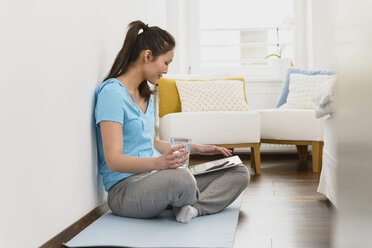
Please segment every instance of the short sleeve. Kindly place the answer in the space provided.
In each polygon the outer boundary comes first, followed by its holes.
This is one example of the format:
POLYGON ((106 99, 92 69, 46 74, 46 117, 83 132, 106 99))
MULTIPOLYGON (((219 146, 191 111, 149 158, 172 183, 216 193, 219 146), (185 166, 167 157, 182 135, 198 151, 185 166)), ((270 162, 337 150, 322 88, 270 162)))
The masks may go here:
POLYGON ((101 121, 113 121, 118 123, 123 124, 124 120, 124 101, 122 97, 119 93, 115 91, 105 87, 97 96, 95 110, 95 121, 97 126, 101 121))

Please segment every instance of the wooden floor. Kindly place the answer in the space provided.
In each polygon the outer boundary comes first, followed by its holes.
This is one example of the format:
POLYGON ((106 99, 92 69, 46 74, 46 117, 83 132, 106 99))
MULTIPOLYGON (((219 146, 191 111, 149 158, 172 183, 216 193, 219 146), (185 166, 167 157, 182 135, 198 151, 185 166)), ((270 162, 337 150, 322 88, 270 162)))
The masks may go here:
MULTIPOLYGON (((304 162, 300 162, 296 154, 262 154, 261 160, 262 166, 261 176, 251 175, 251 181, 244 192, 235 239, 235 243, 234 248, 320 248, 331 247, 331 233, 332 219, 335 210, 330 202, 321 194, 317 193, 317 188, 319 181, 319 174, 312 173, 311 160, 311 155, 308 161, 304 162)), ((202 162, 213 158, 209 156, 192 156, 190 162, 192 164, 202 162)), ((246 155, 239 155, 243 162, 250 165, 250 154, 246 155)))
MULTIPOLYGON (((312 173, 311 160, 300 162, 296 154, 261 154, 261 176, 254 175, 252 170, 251 181, 244 192, 235 239, 234 248, 323 248, 330 247, 332 218, 335 211, 330 202, 322 195, 316 192, 319 181, 319 174, 312 173)), ((40 247, 48 248, 65 247, 61 244, 69 240, 108 210, 106 202, 99 206, 40 247)), ((220 158, 220 156, 209 156, 191 155, 190 164, 194 164, 220 158)), ((250 165, 250 154, 242 155, 238 154, 244 163, 250 165)))

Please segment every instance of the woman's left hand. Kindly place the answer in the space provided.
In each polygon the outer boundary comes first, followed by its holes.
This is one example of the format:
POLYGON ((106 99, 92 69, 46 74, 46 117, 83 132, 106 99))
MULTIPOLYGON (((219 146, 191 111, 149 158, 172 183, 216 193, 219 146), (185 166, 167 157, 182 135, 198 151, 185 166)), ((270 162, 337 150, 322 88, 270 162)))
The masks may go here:
POLYGON ((214 145, 197 145, 195 148, 199 154, 207 155, 222 154, 227 157, 232 155, 232 151, 226 148, 222 147, 218 147, 214 145))

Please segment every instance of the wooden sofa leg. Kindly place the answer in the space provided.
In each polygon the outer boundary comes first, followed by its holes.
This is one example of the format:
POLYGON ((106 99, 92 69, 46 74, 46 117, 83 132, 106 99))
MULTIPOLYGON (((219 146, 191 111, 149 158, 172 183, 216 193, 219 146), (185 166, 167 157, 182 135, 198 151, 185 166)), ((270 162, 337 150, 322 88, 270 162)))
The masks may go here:
POLYGON ((261 167, 260 150, 260 144, 258 143, 259 144, 254 144, 252 148, 251 146, 251 164, 254 168, 257 176, 261 174, 261 167))
POLYGON ((251 168, 255 168, 255 164, 254 153, 254 149, 255 148, 251 147, 251 168))
POLYGON ((323 142, 312 142, 312 160, 313 172, 315 173, 319 173, 321 169, 322 160, 323 146, 323 142))
POLYGON ((308 150, 308 146, 306 145, 296 145, 297 150, 299 158, 302 161, 307 161, 308 150))

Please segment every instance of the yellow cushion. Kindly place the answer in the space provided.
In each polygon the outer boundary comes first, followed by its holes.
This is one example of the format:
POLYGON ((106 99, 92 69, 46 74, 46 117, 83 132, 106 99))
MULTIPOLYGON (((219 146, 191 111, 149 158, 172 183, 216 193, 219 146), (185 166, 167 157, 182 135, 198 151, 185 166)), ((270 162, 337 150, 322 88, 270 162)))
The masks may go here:
POLYGON ((243 82, 243 91, 245 100, 247 103, 245 88, 244 78, 230 78, 220 79, 198 80, 196 79, 192 80, 174 79, 160 78, 158 82, 159 105, 159 117, 163 117, 165 115, 170 113, 181 112, 181 103, 179 95, 176 84, 176 80, 179 81, 206 81, 227 80, 238 80, 243 82))

